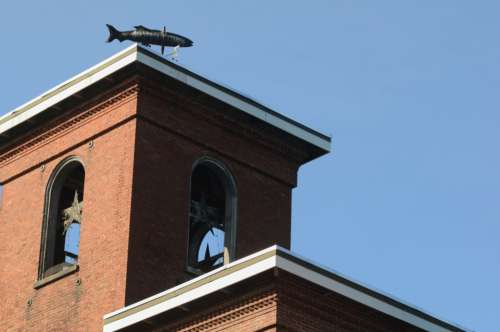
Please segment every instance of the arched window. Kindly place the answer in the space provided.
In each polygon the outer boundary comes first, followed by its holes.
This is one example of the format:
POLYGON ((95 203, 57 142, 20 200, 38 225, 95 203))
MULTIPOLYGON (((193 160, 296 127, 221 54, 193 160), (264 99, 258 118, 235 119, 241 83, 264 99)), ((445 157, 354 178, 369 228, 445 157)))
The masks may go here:
POLYGON ((234 181, 227 169, 222 164, 210 159, 202 159, 195 164, 191 177, 189 228, 188 270, 195 273, 203 273, 230 262, 234 258, 235 252, 236 216, 236 189, 234 181))
POLYGON ((41 259, 40 258, 39 280, 48 276, 72 267, 76 266, 78 260, 80 233, 80 227, 82 220, 83 203, 85 171, 81 161, 77 158, 69 158, 60 164, 53 173, 49 181, 46 192, 44 216, 42 234, 41 259))

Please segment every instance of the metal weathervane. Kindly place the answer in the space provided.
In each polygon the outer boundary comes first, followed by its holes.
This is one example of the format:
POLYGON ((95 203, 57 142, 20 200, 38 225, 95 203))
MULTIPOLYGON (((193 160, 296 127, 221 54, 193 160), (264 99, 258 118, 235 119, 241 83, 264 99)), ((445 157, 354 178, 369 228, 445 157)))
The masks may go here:
POLYGON ((109 43, 116 39, 120 41, 129 40, 140 43, 145 46, 150 47, 150 45, 156 45, 161 46, 161 53, 164 54, 164 47, 173 47, 173 51, 169 54, 175 59, 177 55, 177 51, 179 47, 189 47, 193 46, 193 42, 189 39, 183 36, 173 33, 167 32, 165 27, 161 30, 155 30, 147 28, 141 25, 135 26, 133 31, 120 31, 108 23, 107 26, 110 34, 107 41, 109 43))

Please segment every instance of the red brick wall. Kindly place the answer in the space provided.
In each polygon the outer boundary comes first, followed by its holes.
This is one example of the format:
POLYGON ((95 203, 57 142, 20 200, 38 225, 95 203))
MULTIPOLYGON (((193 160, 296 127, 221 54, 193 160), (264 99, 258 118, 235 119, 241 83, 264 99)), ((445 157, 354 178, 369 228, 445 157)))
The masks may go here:
POLYGON ((302 332, 324 332, 328 331, 349 332, 425 332, 420 329, 318 286, 284 272, 280 270, 279 275, 260 280, 257 284, 249 281, 239 286, 237 291, 229 291, 222 301, 220 294, 214 294, 186 304, 183 310, 175 309, 177 314, 153 317, 149 322, 128 327, 124 331, 152 331, 156 332, 171 331, 202 331, 207 332, 224 331, 247 332, 279 331, 302 332))
POLYGON ((104 92, 87 103, 75 107, 0 151, 0 183, 4 183, 3 203, 0 210, 0 317, 3 329, 10 330, 101 330, 103 315, 186 280, 185 267, 187 250, 189 183, 192 165, 199 158, 207 155, 222 161, 234 176, 238 190, 236 257, 242 257, 276 243, 286 247, 290 247, 291 191, 295 184, 299 158, 292 151, 296 145, 281 134, 262 127, 237 111, 212 100, 168 88, 164 91, 149 83, 150 77, 137 84, 132 81, 123 85, 118 92, 104 92), (45 191, 50 175, 60 162, 70 156, 79 156, 85 165, 85 200, 80 242, 79 271, 38 289, 33 287, 37 278, 45 191), (88 144, 92 139, 94 145, 90 149, 88 144))
POLYGON ((226 129, 228 122, 212 116, 208 122, 203 115, 214 113, 216 109, 200 109, 186 101, 179 102, 157 96, 141 88, 136 148, 129 268, 129 276, 127 284, 127 304, 172 287, 190 278, 185 272, 188 235, 189 184, 192 166, 200 157, 209 156, 222 162, 232 174, 236 183, 238 196, 237 215, 236 258, 242 257, 275 244, 290 248, 291 192, 295 182, 297 164, 272 153, 254 141, 240 137, 237 132, 226 129))
POLYGON ((284 272, 280 272, 278 287, 278 323, 284 327, 283 331, 299 331, 318 332, 331 331, 354 332, 385 332, 389 331, 408 332, 425 332, 420 329, 340 295, 295 277, 284 272))
POLYGON ((133 158, 135 133, 136 91, 132 90, 112 97, 102 104, 75 109, 67 116, 54 121, 9 151, 4 151, 0 156, 0 182, 5 182, 4 203, 0 211, 0 318, 1 331, 102 331, 102 315, 123 306, 125 302, 125 285, 129 227, 133 158), (79 271, 38 289, 33 287, 37 279, 45 189, 51 173, 60 162, 68 156, 79 156, 85 165, 85 199, 80 242, 79 271), (92 138, 95 146, 90 150, 88 143, 92 138))
POLYGON ((161 332, 174 331, 178 332, 197 331, 205 331, 216 332, 220 331, 239 332, 265 332, 280 331, 277 320, 278 306, 278 297, 276 291, 263 291, 255 295, 243 297, 227 303, 218 303, 213 305, 213 310, 207 310, 203 313, 195 313, 182 319, 180 322, 174 321, 170 323, 166 322, 164 326, 160 327, 147 327, 127 328, 126 331, 148 331, 161 332))

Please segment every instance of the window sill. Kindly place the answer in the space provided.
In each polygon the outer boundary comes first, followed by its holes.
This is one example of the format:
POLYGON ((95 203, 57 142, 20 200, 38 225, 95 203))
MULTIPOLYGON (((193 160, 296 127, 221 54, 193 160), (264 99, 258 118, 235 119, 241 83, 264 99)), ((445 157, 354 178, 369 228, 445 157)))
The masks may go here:
POLYGON ((227 263, 223 263, 213 267, 209 270, 205 271, 189 266, 186 266, 185 268, 185 272, 190 275, 194 277, 197 277, 209 272, 210 272, 221 267, 225 265, 227 265, 227 263))
POLYGON ((46 285, 62 278, 66 276, 74 273, 78 271, 79 270, 79 266, 75 264, 64 268, 64 269, 53 274, 47 276, 40 280, 36 281, 33 287, 36 289, 40 288, 46 285))

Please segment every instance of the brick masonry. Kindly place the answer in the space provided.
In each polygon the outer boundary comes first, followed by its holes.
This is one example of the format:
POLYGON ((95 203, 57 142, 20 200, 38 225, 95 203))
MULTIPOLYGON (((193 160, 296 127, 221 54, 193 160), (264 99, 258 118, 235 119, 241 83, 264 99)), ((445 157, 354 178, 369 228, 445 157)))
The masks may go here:
POLYGON ((170 104, 157 90, 155 95, 145 88, 141 92, 137 129, 136 153, 134 169, 134 182, 129 260, 129 277, 127 285, 127 303, 131 303, 181 283, 190 277, 185 271, 188 236, 189 184, 191 171, 195 161, 204 156, 209 156, 222 162, 232 174, 236 182, 238 197, 236 259, 277 243, 284 247, 290 247, 291 192, 294 185, 298 165, 289 161, 280 159, 253 141, 239 137, 237 132, 224 129, 225 122, 211 123, 201 117, 206 110, 198 109, 187 101, 170 104))
MULTIPOLYGON (((137 92, 122 92, 112 97, 114 101, 92 114, 84 117, 86 112, 91 112, 92 108, 71 112, 43 128, 29 141, 36 140, 51 131, 57 131, 2 161, 0 165, 0 181, 4 183, 4 203, 0 211, 0 318, 4 331, 101 331, 103 314, 124 305, 128 245, 134 147, 136 121, 133 116, 136 111, 137 92), (79 271, 38 289, 33 287, 37 278, 45 191, 49 177, 58 164, 69 156, 79 156, 85 165, 85 206, 80 242, 79 271), (88 143, 94 141, 94 147, 90 149, 88 143)), ((12 149, 1 156, 7 155, 12 149)))
POLYGON ((62 110, 60 115, 0 149, 0 183, 4 184, 3 203, 0 210, 0 317, 3 331, 101 331, 103 315, 191 278, 185 271, 187 249, 189 182, 193 162, 204 156, 211 156, 225 164, 236 180, 238 196, 238 215, 236 257, 241 257, 276 243, 287 248, 290 244, 291 193, 296 184, 297 169, 311 156, 301 142, 265 126, 229 107, 174 82, 164 82, 153 73, 138 69, 138 75, 116 83, 112 90, 102 92, 72 108, 62 110), (80 156, 85 166, 85 205, 80 238, 79 271, 35 290, 38 271, 45 192, 50 175, 60 162, 70 156, 80 156))
POLYGON ((132 326, 123 330, 128 332, 145 331, 164 332, 171 331, 184 332, 188 331, 207 332, 225 331, 246 332, 282 331, 295 332, 324 332, 328 331, 343 332, 385 332, 389 331, 406 332, 424 332, 406 323, 377 311, 282 271, 268 278, 266 282, 262 279, 259 283, 247 282, 245 288, 242 284, 240 291, 233 292, 222 301, 215 296, 200 300, 204 309, 200 310, 190 310, 188 305, 183 312, 171 316, 167 319, 158 318, 146 324, 132 326))

